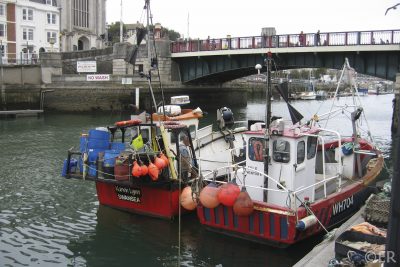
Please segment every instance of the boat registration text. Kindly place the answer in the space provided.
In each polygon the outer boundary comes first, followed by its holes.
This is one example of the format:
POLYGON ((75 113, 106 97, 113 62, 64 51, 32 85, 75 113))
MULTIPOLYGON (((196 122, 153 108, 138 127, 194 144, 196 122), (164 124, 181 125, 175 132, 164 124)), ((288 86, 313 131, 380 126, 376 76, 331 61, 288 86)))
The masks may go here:
POLYGON ((117 185, 116 187, 115 185, 115 190, 117 194, 118 199, 123 200, 139 203, 141 202, 141 190, 139 189, 126 187, 122 187, 117 185))
POLYGON ((334 204, 332 208, 332 215, 334 216, 348 209, 353 205, 354 201, 354 197, 353 195, 350 197, 345 199, 334 204))

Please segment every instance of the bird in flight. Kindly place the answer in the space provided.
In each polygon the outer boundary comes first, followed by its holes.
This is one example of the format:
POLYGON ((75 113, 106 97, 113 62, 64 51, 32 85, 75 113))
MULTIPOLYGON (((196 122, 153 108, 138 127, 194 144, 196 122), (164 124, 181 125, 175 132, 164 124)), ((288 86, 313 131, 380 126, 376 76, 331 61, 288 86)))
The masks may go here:
POLYGON ((400 5, 400 3, 399 3, 395 5, 391 7, 390 7, 386 10, 385 15, 387 14, 390 9, 394 9, 394 10, 398 8, 396 7, 400 5))

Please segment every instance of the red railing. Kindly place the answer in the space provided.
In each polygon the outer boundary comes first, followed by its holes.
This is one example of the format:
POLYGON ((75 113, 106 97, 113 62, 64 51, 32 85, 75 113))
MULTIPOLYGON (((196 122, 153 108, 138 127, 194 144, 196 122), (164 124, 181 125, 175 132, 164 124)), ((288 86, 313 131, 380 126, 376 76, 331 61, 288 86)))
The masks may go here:
POLYGON ((400 30, 381 30, 379 31, 338 32, 322 33, 318 34, 314 33, 280 35, 268 36, 236 37, 232 37, 200 40, 185 40, 173 42, 171 45, 171 53, 190 52, 222 50, 268 48, 304 47, 323 46, 343 46, 366 45, 400 44, 400 30))

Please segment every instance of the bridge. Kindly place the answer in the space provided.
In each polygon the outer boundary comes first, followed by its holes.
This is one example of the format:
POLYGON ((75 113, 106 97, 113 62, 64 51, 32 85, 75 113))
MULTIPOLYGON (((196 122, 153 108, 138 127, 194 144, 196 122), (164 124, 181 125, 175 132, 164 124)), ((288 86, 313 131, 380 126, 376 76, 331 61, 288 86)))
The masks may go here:
POLYGON ((396 73, 400 73, 400 30, 381 30, 375 31, 329 32, 279 35, 267 36, 233 37, 228 36, 224 38, 200 40, 189 40, 173 42, 170 47, 172 60, 178 64, 181 82, 186 83, 220 83, 251 75, 256 74, 255 65, 263 63, 267 52, 271 52, 275 62, 275 69, 280 70, 302 68, 321 68, 342 69, 345 57, 349 59, 350 64, 359 73, 394 81, 396 77, 396 73))

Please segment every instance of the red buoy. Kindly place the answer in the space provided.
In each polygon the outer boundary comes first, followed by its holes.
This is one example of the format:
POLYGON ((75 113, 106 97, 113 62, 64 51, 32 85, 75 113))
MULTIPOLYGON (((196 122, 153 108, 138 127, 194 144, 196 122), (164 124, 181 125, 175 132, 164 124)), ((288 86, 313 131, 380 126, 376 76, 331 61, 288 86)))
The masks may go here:
POLYGON ((234 182, 229 182, 219 187, 219 190, 217 196, 220 203, 226 206, 233 206, 240 192, 240 189, 238 185, 234 182))
POLYGON ((160 171, 161 170, 166 166, 164 161, 160 158, 156 156, 154 158, 154 163, 157 167, 160 171))
POLYGON ((248 193, 245 187, 243 187, 236 200, 233 206, 233 210, 236 215, 241 216, 248 216, 252 214, 254 209, 253 202, 248 193))
POLYGON ((213 182, 212 182, 202 189, 200 193, 200 197, 199 198, 202 205, 207 208, 216 208, 220 203, 217 196, 218 194, 219 189, 215 183, 213 182))
POLYGON ((139 177, 141 176, 142 170, 140 166, 137 162, 136 160, 133 165, 132 171, 132 175, 135 177, 139 177))
POLYGON ((165 166, 168 166, 169 165, 169 161, 167 157, 162 153, 160 153, 159 157, 165 162, 165 166))
POLYGON ((180 201, 182 207, 188 210, 193 210, 197 207, 197 203, 193 198, 192 194, 192 190, 190 186, 186 186, 182 191, 180 201))
POLYGON ((142 163, 141 168, 142 173, 141 174, 142 176, 146 176, 148 173, 148 168, 144 163, 143 165, 142 163))
POLYGON ((156 165, 155 165, 151 162, 150 162, 148 167, 148 171, 149 175, 153 181, 154 181, 158 180, 159 170, 156 165))

